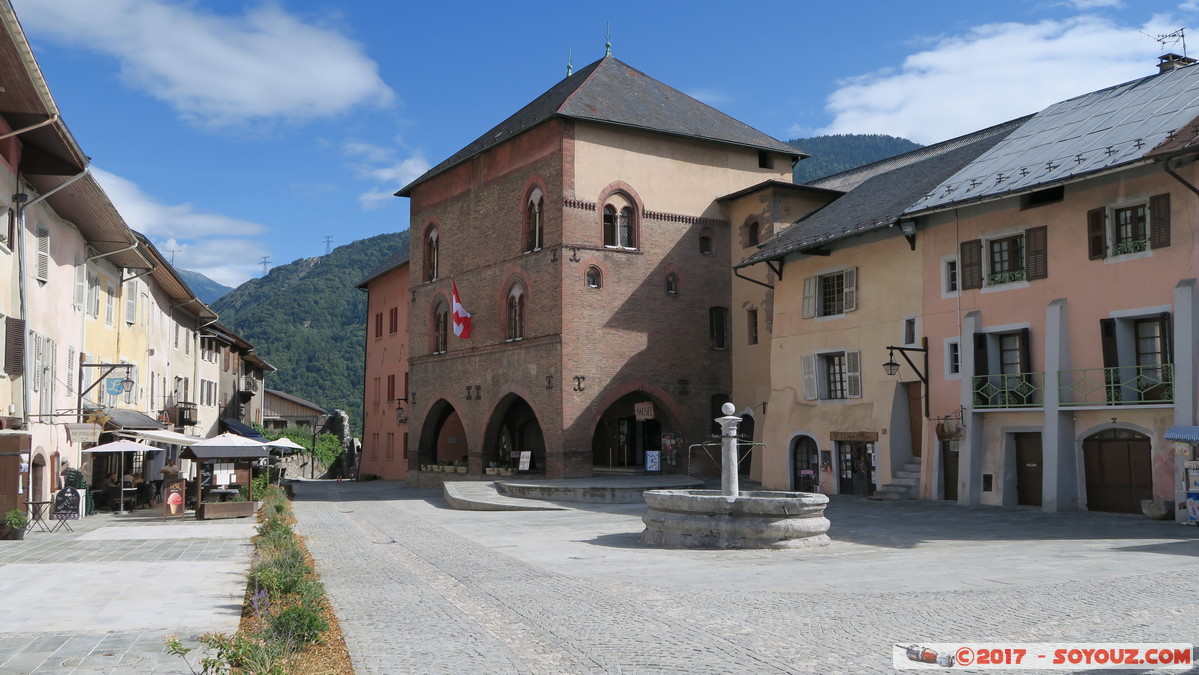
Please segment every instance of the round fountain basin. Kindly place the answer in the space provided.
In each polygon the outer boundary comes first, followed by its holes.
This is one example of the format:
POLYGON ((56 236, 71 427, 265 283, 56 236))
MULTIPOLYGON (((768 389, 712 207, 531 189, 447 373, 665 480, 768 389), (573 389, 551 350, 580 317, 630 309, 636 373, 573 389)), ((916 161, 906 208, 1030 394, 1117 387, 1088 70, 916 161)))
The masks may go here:
POLYGON ((824 513, 829 499, 824 494, 777 491, 742 491, 736 497, 724 496, 720 490, 649 490, 643 494, 648 508, 642 519, 646 527, 641 536, 642 543, 673 548, 759 549, 800 549, 820 547, 830 544, 827 534, 830 524, 824 513))

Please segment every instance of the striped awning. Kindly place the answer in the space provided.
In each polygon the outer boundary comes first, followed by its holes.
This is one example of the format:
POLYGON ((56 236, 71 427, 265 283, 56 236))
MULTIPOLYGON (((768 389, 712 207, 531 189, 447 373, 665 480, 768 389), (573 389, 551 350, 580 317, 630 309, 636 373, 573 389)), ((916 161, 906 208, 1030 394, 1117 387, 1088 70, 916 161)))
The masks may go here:
POLYGON ((1182 441, 1194 443, 1199 443, 1199 426, 1177 425, 1168 429, 1164 435, 1164 439, 1175 441, 1182 441))

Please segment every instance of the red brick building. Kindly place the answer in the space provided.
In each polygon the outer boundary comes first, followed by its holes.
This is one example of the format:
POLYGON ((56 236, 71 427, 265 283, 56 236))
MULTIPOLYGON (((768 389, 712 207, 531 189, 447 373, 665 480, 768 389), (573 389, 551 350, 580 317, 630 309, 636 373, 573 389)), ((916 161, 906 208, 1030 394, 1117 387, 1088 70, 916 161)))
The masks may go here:
POLYGON ((367 292, 367 327, 365 339, 365 379, 363 389, 363 442, 358 471, 360 476, 373 475, 386 479, 405 479, 409 470, 408 393, 409 252, 405 248, 396 252, 359 284, 358 288, 367 292))
POLYGON ((730 227, 716 198, 768 180, 788 180, 800 152, 608 56, 566 77, 541 96, 397 193, 411 199, 410 390, 413 449, 421 464, 466 460, 472 475, 494 464, 516 464, 522 450, 531 452, 531 472, 556 477, 587 476, 598 470, 644 468, 647 450, 660 450, 664 472, 707 471, 704 453, 687 453, 688 444, 710 440, 713 412, 730 392, 730 227), (474 323, 469 340, 453 335, 451 279, 474 323))

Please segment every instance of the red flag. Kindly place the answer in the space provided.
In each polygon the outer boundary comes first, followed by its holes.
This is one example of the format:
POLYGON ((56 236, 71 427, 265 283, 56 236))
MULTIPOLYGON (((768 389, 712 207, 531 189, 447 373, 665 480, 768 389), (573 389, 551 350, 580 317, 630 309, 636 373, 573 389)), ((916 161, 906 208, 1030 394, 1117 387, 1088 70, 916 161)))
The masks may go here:
POLYGON ((471 316, 462 306, 456 285, 456 283, 452 278, 452 310, 453 332, 456 336, 462 339, 470 339, 472 325, 471 316))

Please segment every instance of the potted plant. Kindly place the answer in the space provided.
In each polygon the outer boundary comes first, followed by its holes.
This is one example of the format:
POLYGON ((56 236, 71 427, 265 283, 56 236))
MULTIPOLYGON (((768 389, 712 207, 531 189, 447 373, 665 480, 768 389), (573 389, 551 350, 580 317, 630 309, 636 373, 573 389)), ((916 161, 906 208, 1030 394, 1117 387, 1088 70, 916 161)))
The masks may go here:
POLYGON ((466 474, 468 468, 467 461, 466 457, 464 457, 455 463, 456 472, 462 474, 466 474))
POLYGON ((491 461, 488 465, 484 470, 486 475, 496 475, 500 472, 496 461, 491 461))
POLYGON ((4 538, 15 540, 23 540, 26 529, 29 523, 29 519, 27 515, 18 509, 13 509, 6 513, 3 521, 6 532, 4 538))
POLYGON ((510 463, 506 462, 499 467, 499 474, 503 476, 509 476, 513 475, 513 469, 510 463))

